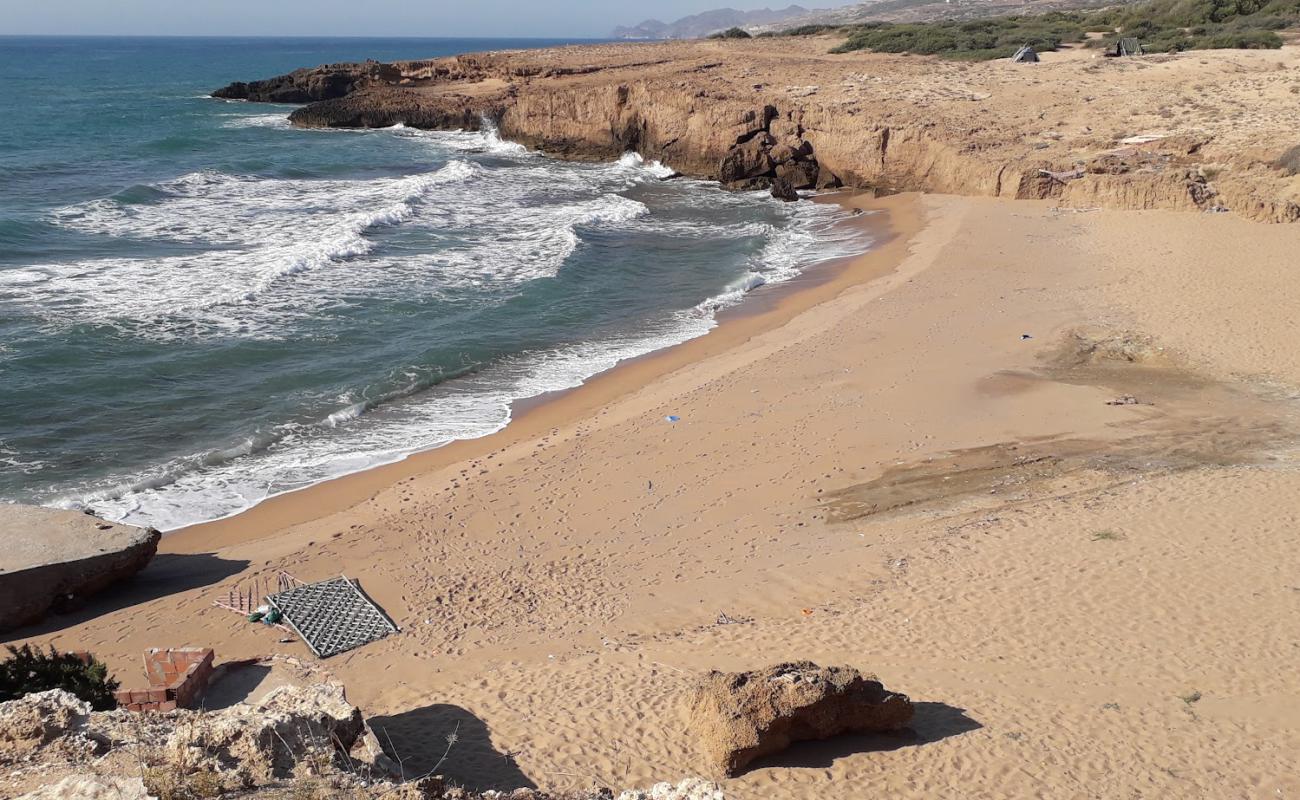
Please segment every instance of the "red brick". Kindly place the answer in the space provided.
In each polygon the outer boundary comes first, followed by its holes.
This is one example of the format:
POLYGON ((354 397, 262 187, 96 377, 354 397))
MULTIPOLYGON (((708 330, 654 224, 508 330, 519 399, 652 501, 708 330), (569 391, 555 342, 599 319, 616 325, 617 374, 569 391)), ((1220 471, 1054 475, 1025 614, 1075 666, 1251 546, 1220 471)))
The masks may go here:
POLYGON ((162 712, 174 711, 178 707, 176 701, 166 701, 158 704, 158 710, 162 712))
POLYGON ((148 702, 162 702, 167 700, 168 691, 164 689, 153 689, 148 692, 148 702))
POLYGON ((127 706, 128 710, 135 712, 141 712, 141 705, 137 703, 132 703, 127 706))
POLYGON ((132 694, 131 690, 117 690, 114 694, 115 700, 121 705, 126 705, 132 702, 132 694))

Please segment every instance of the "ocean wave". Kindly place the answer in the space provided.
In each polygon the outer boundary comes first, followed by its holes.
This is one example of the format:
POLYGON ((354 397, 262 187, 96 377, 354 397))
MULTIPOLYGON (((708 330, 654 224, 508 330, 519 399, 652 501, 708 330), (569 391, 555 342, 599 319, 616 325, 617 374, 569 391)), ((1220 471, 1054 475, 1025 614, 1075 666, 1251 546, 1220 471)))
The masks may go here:
POLYGON ((621 168, 642 171, 657 179, 664 179, 676 174, 674 170, 656 160, 648 161, 641 155, 635 152, 627 152, 615 164, 621 168))
MULTIPOLYGON (((621 362, 704 335, 716 325, 716 311, 740 301, 751 290, 798 275, 797 266, 855 253, 869 246, 860 228, 839 225, 844 216, 836 208, 802 204, 790 208, 788 224, 768 229, 768 242, 751 260, 751 269, 727 285, 724 291, 694 307, 670 314, 645 330, 510 356, 488 368, 456 376, 432 375, 424 368, 412 368, 402 373, 404 380, 387 393, 340 396, 337 408, 314 423, 288 425, 239 442, 232 447, 185 457, 137 479, 63 498, 64 505, 89 506, 115 519, 168 529, 236 513, 267 498, 337 476, 396 461, 416 451, 497 432, 509 423, 513 402, 541 394, 573 388, 621 362)), ((646 214, 634 205, 603 199, 568 208, 569 218, 591 220, 596 224, 623 224, 646 214)))
POLYGON ((349 304, 361 301, 418 315, 421 303, 466 303, 478 309, 530 296, 523 286, 547 277, 579 283, 618 269, 616 242, 661 242, 678 255, 698 243, 749 256, 720 289, 692 294, 682 308, 628 323, 635 331, 604 324, 577 343, 539 345, 512 355, 496 354, 455 374, 414 362, 350 390, 332 385, 326 399, 312 395, 290 421, 266 423, 252 434, 167 460, 153 468, 64 485, 55 501, 69 507, 90 507, 113 518, 168 529, 237 512, 276 494, 394 460, 451 441, 487 435, 506 426, 514 401, 576 386, 618 363, 705 334, 716 325, 716 313, 761 286, 790 279, 811 263, 863 250, 868 245, 835 207, 808 203, 780 205, 754 194, 733 194, 695 180, 663 182, 672 169, 632 153, 607 164, 558 163, 501 140, 493 131, 445 134, 398 129, 389 131, 439 168, 411 175, 360 180, 285 179, 202 171, 59 210, 48 221, 66 228, 119 239, 118 255, 0 270, 0 292, 49 326, 106 325, 125 337, 286 339, 327 336, 349 321, 349 304), (583 245, 607 248, 615 263, 573 257, 583 245), (162 243, 158 251, 119 255, 139 243, 162 243))
POLYGON ((286 114, 262 114, 253 116, 240 116, 229 119, 222 123, 222 127, 230 129, 253 128, 288 129, 293 128, 286 114))
POLYGON ((401 135, 428 141, 438 147, 465 154, 485 154, 497 156, 518 157, 535 155, 522 144, 501 139, 497 126, 485 119, 479 131, 430 131, 410 129, 403 126, 401 135))

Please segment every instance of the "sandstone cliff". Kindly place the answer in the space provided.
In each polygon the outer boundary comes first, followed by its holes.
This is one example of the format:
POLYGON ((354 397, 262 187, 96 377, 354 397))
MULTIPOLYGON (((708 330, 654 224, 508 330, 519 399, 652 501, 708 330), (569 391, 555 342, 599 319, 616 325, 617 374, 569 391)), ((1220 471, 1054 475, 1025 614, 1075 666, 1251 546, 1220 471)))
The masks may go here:
POLYGON ((865 54, 828 55, 833 40, 817 38, 597 46, 497 53, 388 65, 349 92, 297 109, 290 120, 302 127, 371 127, 474 128, 487 118, 508 138, 561 158, 608 159, 632 149, 692 176, 721 180, 737 188, 771 187, 788 197, 793 189, 844 185, 888 192, 909 190, 1013 198, 1055 199, 1065 206, 1230 211, 1260 221, 1289 222, 1300 219, 1300 179, 1276 165, 1299 130, 1300 52, 1221 51, 1126 60, 1100 59, 1086 49, 1047 54, 1042 64, 959 63, 927 58, 865 54))

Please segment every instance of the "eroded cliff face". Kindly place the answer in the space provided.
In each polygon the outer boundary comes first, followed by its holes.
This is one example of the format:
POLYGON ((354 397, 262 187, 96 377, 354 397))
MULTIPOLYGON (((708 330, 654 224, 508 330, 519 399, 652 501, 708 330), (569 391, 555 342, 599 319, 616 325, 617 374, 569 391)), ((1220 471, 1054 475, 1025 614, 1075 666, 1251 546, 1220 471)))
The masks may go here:
POLYGON ((833 41, 810 39, 600 46, 485 54, 372 67, 350 91, 303 107, 290 120, 304 127, 385 127, 397 124, 430 129, 473 129, 490 119, 507 138, 564 159, 612 159, 631 149, 691 176, 714 179, 736 189, 770 188, 777 197, 794 198, 796 190, 845 186, 883 191, 922 191, 1023 199, 1054 199, 1066 206, 1138 209, 1229 210, 1260 221, 1285 222, 1300 220, 1300 180, 1274 164, 1300 127, 1296 103, 1282 104, 1300 90, 1300 59, 1295 51, 1263 54, 1235 51, 1119 62, 1095 59, 1089 52, 1050 54, 1044 65, 962 64, 912 57, 826 54, 833 41), (1254 102, 1264 112, 1231 124, 1203 100, 1212 93, 1217 102, 1254 102))

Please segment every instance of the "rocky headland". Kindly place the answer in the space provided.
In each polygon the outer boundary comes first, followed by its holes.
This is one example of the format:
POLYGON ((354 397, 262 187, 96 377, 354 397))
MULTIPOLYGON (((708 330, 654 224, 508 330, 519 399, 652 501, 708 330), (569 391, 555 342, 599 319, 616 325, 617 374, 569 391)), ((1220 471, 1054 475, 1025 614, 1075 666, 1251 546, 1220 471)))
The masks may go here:
POLYGON ((1300 59, 1295 48, 1264 52, 1218 51, 1109 60, 1083 48, 1045 54, 1043 64, 965 63, 918 57, 861 53, 830 55, 833 37, 605 45, 476 54, 424 61, 330 65, 218 90, 214 96, 307 103, 289 118, 298 127, 468 129, 494 124, 503 137, 563 159, 610 159, 632 149, 691 177, 714 179, 736 189, 771 188, 776 196, 791 200, 799 190, 844 186, 881 192, 918 191, 1015 199, 1056 199, 1062 206, 1223 211, 1266 222, 1300 221, 1300 186, 1292 149, 1300 115, 1293 98, 1300 89, 1300 59))

